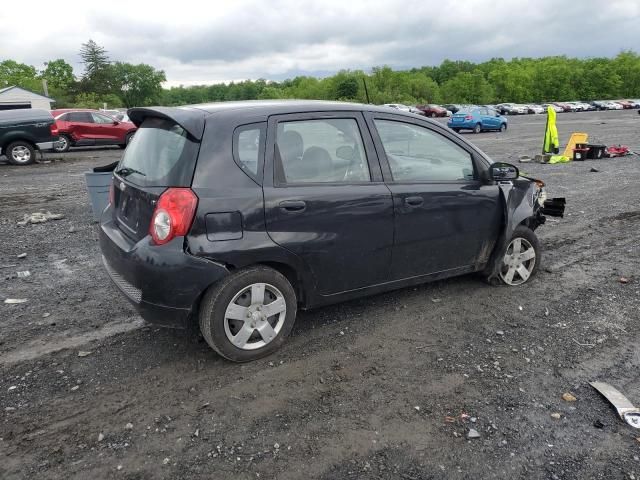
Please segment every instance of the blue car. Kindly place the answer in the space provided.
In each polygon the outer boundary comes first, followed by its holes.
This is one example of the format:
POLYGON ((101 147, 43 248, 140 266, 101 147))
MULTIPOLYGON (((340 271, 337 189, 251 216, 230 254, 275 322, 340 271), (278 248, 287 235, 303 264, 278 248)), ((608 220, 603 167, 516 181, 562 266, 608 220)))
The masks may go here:
POLYGON ((464 130, 471 130, 475 133, 479 133, 483 131, 493 130, 498 131, 505 131, 507 128, 507 118, 501 115, 491 108, 485 107, 479 107, 460 111, 452 115, 447 123, 447 126, 457 132, 464 130))

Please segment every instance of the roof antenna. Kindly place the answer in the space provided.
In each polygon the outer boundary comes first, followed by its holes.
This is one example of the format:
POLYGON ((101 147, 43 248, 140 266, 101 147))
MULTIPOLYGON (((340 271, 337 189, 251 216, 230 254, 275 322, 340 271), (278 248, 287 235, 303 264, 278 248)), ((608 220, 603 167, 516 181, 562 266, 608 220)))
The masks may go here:
POLYGON ((369 94, 368 91, 365 77, 363 75, 363 79, 362 77, 365 92, 367 104, 369 104, 371 103, 369 98, 369 94))

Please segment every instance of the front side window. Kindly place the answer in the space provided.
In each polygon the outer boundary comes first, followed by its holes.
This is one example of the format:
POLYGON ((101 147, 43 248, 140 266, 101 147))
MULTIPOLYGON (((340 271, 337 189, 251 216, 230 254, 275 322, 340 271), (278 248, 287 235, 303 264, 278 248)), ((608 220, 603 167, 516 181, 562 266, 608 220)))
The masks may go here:
POLYGON ((92 112, 91 115, 94 123, 99 124, 112 124, 115 120, 111 118, 104 115, 99 114, 95 113, 92 112))
POLYGON ((276 135, 275 169, 276 183, 349 183, 370 181, 370 173, 359 127, 356 119, 344 119, 328 118, 324 119, 305 120, 282 122, 278 124, 276 135))
POLYGON ((474 169, 471 154, 444 136, 424 127, 396 121, 382 120, 375 120, 375 124, 384 147, 394 181, 400 182, 443 181, 461 181, 474 179, 474 169))

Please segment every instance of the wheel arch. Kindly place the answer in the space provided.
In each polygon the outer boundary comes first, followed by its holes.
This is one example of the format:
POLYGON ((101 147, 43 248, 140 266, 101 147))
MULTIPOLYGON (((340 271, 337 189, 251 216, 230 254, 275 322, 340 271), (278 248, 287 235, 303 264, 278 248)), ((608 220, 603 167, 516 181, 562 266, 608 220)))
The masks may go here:
POLYGON ((8 137, 3 138, 0 146, 0 150, 4 155, 7 147, 11 144, 18 141, 22 141, 31 145, 34 149, 38 150, 37 149, 36 143, 32 137, 18 134, 10 134, 6 136, 8 137))

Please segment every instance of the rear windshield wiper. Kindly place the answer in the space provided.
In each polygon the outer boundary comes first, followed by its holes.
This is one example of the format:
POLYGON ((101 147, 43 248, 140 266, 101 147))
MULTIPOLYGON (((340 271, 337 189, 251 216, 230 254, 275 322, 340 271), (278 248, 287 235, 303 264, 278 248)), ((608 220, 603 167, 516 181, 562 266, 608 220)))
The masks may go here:
POLYGON ((123 167, 115 172, 115 173, 124 177, 134 173, 142 176, 146 176, 146 174, 138 170, 128 167, 123 167))

